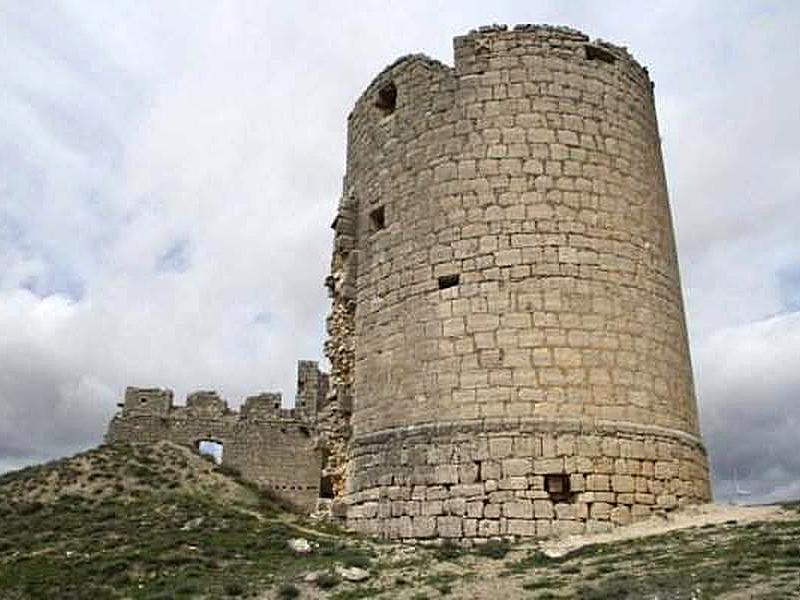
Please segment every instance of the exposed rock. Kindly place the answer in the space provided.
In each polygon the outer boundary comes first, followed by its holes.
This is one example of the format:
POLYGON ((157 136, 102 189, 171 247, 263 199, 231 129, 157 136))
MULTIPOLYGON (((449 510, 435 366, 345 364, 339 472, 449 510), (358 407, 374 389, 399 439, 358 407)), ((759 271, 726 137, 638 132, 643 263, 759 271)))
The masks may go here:
POLYGON ((288 544, 291 550, 297 554, 308 554, 312 552, 313 548, 310 542, 303 538, 295 538, 289 540, 288 544))
POLYGON ((336 567, 336 573, 343 579, 352 582, 360 582, 369 578, 370 574, 367 570, 357 567, 336 567))

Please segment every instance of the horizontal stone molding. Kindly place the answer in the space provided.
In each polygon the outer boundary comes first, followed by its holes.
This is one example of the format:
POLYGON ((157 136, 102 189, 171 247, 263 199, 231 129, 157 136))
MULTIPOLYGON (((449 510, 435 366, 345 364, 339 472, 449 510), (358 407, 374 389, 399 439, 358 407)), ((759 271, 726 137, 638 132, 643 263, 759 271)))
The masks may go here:
POLYGON ((485 419, 439 422, 396 427, 360 435, 354 435, 351 441, 351 448, 355 454, 359 446, 386 443, 403 437, 436 437, 461 434, 526 433, 545 433, 619 435, 626 436, 650 436, 667 440, 676 440, 697 447, 705 456, 706 452, 699 436, 678 430, 655 426, 626 422, 598 420, 590 421, 578 419, 527 418, 525 419, 485 419))

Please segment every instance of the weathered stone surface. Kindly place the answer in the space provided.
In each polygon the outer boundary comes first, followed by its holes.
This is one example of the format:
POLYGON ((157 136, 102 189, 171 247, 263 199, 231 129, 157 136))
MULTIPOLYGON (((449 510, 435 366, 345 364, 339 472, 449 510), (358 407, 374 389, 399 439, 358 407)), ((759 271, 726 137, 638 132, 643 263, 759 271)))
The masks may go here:
POLYGON ((238 472, 243 479, 250 481, 309 513, 315 509, 320 495, 321 455, 315 439, 317 411, 324 408, 328 387, 328 376, 320 371, 314 361, 299 361, 298 366, 297 406, 293 409, 281 408, 281 394, 267 393, 247 398, 238 412, 230 410, 226 402, 215 392, 194 392, 187 397, 186 406, 174 406, 172 391, 130 387, 126 389, 122 410, 110 422, 106 438, 107 443, 148 443, 167 440, 197 449, 200 441, 212 441, 222 444, 221 464, 238 472))
MULTIPOLYGON (((331 277, 332 308, 326 351, 332 363, 332 412, 326 472, 347 475, 342 494, 352 507, 353 520, 389 520, 417 514, 436 518, 436 536, 548 535, 621 524, 654 508, 669 508, 709 499, 707 464, 699 436, 676 258, 649 75, 624 49, 604 44, 603 60, 586 50, 587 36, 560 28, 533 26, 518 30, 486 29, 456 38, 454 68, 420 55, 404 57, 380 73, 359 98, 348 121, 347 171, 336 221, 331 277), (370 516, 374 509, 357 507, 387 497, 392 501, 390 515, 370 516), (361 492, 378 489, 378 498, 363 498, 361 492)), ((400 522, 377 528, 385 535, 400 535, 400 522)))
POLYGON ((455 516, 442 516, 437 518, 437 532, 440 537, 447 538, 457 538, 462 536, 462 518, 455 516))

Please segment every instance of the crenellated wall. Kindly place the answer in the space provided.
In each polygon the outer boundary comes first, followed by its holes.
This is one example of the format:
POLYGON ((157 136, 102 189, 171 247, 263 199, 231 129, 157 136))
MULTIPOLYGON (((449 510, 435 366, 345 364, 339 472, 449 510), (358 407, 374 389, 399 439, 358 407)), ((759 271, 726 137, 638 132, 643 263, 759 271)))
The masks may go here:
POLYGON ((196 448, 201 441, 214 441, 223 444, 222 464, 238 471, 242 477, 290 502, 303 511, 310 512, 315 508, 320 488, 321 454, 316 441, 316 413, 327 393, 328 375, 319 371, 316 362, 300 361, 298 365, 298 385, 296 409, 283 409, 280 393, 264 393, 246 398, 238 411, 231 410, 223 399, 214 391, 199 391, 188 395, 185 406, 173 406, 173 392, 168 390, 128 387, 120 411, 111 421, 106 437, 107 442, 149 443, 166 440, 196 448))
POLYGON ((420 55, 405 56, 379 74, 358 100, 348 120, 347 170, 337 219, 330 287, 333 302, 327 349, 332 365, 331 407, 336 407, 337 448, 326 463, 342 480, 335 491, 352 527, 392 538, 477 537, 604 529, 659 510, 710 499, 706 456, 700 439, 679 276, 651 84, 647 72, 622 48, 594 41, 572 28, 526 25, 514 28, 488 27, 454 39, 454 68, 420 55))

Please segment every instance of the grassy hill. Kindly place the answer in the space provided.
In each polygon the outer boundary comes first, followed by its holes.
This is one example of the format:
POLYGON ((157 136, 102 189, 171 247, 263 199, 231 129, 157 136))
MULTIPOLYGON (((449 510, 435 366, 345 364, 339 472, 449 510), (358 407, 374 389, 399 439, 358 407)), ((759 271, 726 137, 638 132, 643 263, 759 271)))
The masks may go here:
POLYGON ((205 459, 184 448, 167 443, 144 446, 106 446, 66 459, 0 476, 0 599, 92 598, 331 598, 342 600, 373 597, 423 600, 438 598, 574 598, 591 599, 660 598, 800 598, 800 508, 795 505, 764 521, 732 521, 617 542, 586 545, 559 558, 549 558, 536 543, 495 542, 470 551, 448 544, 438 547, 411 547, 368 540, 296 517, 205 459), (314 551, 296 555, 287 542, 296 538, 308 539, 314 551), (363 582, 347 582, 343 576, 351 566, 370 572, 363 582))

